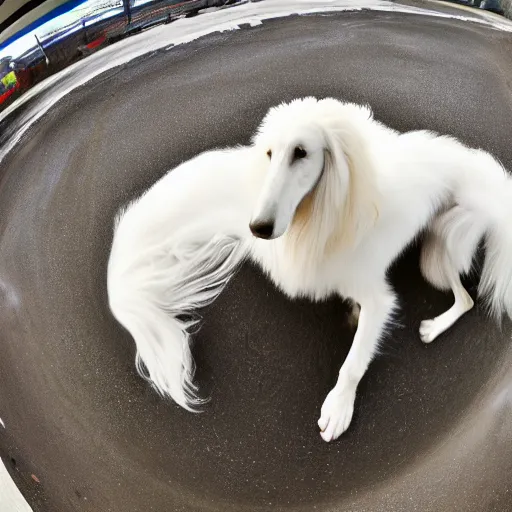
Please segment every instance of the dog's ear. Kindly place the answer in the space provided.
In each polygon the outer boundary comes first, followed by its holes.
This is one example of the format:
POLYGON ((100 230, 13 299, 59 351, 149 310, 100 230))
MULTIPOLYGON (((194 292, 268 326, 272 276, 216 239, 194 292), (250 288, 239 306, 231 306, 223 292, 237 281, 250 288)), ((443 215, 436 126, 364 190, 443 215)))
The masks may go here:
MULTIPOLYGON (((325 128, 325 136, 327 143, 325 154, 325 166, 318 192, 322 194, 326 207, 335 209, 337 213, 329 240, 328 246, 333 249, 340 246, 355 246, 361 238, 374 224, 378 217, 380 200, 373 163, 369 154, 364 134, 357 120, 352 117, 349 112, 345 111, 336 116, 325 128)), ((346 106, 360 108, 355 105, 346 106)))
POLYGON ((324 167, 319 181, 315 187, 303 200, 296 211, 293 223, 289 230, 288 239, 292 247, 306 245, 312 249, 308 253, 312 260, 319 261, 327 254, 341 247, 352 247, 358 244, 364 234, 373 226, 379 215, 380 199, 373 164, 368 151, 365 132, 372 117, 371 109, 353 104, 346 104, 334 99, 328 98, 317 102, 315 112, 315 121, 323 130, 326 143, 324 154, 324 167))

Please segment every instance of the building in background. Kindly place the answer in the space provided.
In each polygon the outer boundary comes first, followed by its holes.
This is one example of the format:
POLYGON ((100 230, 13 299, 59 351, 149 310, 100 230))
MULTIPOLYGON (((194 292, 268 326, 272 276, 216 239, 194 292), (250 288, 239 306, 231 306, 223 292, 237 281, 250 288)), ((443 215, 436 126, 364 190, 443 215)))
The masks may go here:
MULTIPOLYGON (((84 57, 112 43, 159 23, 169 23, 181 17, 193 16, 205 8, 214 7, 221 8, 251 0, 15 0, 0 3, 0 111, 33 85, 84 57)), ((453 0, 458 4, 490 10, 502 14, 508 11, 512 16, 512 0, 453 0)))

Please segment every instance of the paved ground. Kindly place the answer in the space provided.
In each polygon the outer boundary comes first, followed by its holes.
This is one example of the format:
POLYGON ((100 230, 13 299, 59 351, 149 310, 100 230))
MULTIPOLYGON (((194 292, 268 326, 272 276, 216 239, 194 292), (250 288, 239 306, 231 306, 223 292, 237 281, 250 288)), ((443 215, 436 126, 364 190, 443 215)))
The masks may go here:
POLYGON ((328 446, 321 441, 315 424, 321 404, 350 345, 352 332, 345 324, 345 306, 336 300, 323 304, 287 301, 254 269, 246 266, 208 312, 195 344, 201 387, 213 397, 205 413, 196 417, 160 400, 134 372, 134 344, 111 317, 106 306, 105 273, 114 212, 122 203, 137 194, 182 160, 210 147, 245 143, 269 105, 304 94, 329 95, 372 104, 377 117, 399 129, 429 128, 459 136, 467 142, 490 150, 512 169, 512 150, 510 145, 512 57, 510 35, 478 25, 414 15, 362 12, 269 21, 259 26, 213 36, 127 64, 67 96, 31 130, 29 136, 0 165, 0 412, 6 428, 0 428, 0 455, 34 510, 47 512, 227 511, 334 510, 411 511, 504 511, 510 502, 512 443, 512 416, 509 402, 511 349, 507 327, 500 333, 477 308, 446 336, 426 348, 416 335, 420 320, 442 311, 451 299, 428 288, 419 275, 415 249, 393 268, 392 277, 404 305, 399 324, 361 386, 353 426, 337 443, 328 446))

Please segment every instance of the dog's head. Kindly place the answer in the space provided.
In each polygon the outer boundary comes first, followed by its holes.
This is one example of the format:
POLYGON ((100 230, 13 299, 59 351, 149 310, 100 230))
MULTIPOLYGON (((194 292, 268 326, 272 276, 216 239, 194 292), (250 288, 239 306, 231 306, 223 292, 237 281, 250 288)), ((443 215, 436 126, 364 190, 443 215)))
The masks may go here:
POLYGON ((309 228, 314 229, 316 240, 323 243, 346 237, 353 237, 368 208, 368 203, 373 203, 371 216, 375 217, 375 185, 373 177, 373 168, 369 158, 364 135, 364 127, 373 116, 367 107, 344 103, 330 98, 319 100, 309 97, 271 108, 264 118, 253 141, 256 150, 267 153, 268 162, 267 174, 250 223, 251 232, 258 238, 271 239, 281 237, 287 230, 304 233, 309 228))

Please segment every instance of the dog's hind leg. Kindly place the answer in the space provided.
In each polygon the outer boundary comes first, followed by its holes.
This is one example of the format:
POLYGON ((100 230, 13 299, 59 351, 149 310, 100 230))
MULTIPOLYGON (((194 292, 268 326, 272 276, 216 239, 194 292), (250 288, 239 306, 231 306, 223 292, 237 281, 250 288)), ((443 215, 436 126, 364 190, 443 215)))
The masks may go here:
POLYGON ((466 273, 470 270, 474 254, 479 243, 485 231, 485 225, 477 220, 472 213, 459 206, 455 206, 438 217, 434 222, 423 248, 421 258, 421 266, 422 272, 426 279, 437 288, 444 289, 451 289, 455 300, 453 306, 448 310, 434 319, 424 320, 420 326, 420 336, 423 342, 429 343, 450 327, 462 316, 473 307, 474 303, 472 299, 461 283, 460 274, 466 273))
POLYGON ((460 276, 457 270, 451 262, 448 253, 444 253, 444 273, 447 278, 455 299, 453 306, 445 312, 438 316, 432 319, 422 321, 419 329, 421 340, 425 343, 429 343, 454 324, 456 321, 473 307, 474 303, 471 297, 461 283, 460 276))
POLYGON ((327 396, 321 410, 321 416, 318 422, 322 437, 325 441, 329 442, 339 437, 349 426, 352 418, 357 387, 361 379, 365 373, 375 353, 384 329, 393 312, 395 305, 395 295, 384 282, 379 290, 378 285, 370 295, 357 300, 361 306, 357 330, 350 350, 345 361, 340 370, 337 383, 327 396))

